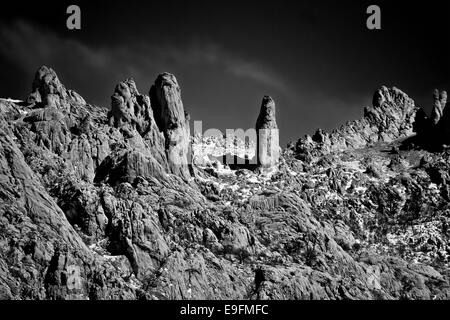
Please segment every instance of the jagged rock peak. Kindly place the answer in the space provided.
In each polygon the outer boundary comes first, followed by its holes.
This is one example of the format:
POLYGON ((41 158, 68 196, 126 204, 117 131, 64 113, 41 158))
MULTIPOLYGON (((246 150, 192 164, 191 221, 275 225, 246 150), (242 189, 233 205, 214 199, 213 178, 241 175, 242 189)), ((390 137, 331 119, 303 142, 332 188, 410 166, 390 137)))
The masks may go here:
POLYGON ((163 73, 158 76, 150 90, 150 97, 156 123, 165 136, 165 147, 168 161, 171 172, 180 176, 186 179, 190 177, 188 166, 188 161, 190 137, 189 117, 185 112, 181 97, 181 90, 176 78, 173 74, 167 73, 163 73))
POLYGON ((373 102, 372 104, 374 108, 389 107, 404 109, 410 106, 410 105, 414 105, 414 101, 404 92, 396 87, 389 88, 385 86, 381 86, 374 94, 373 98, 373 102))
POLYGON ((304 160, 309 159, 313 156, 352 149, 359 149, 378 142, 384 142, 388 143, 398 139, 409 137, 414 133, 413 127, 418 109, 415 105, 414 100, 409 97, 406 93, 395 87, 390 88, 383 86, 374 93, 372 107, 368 107, 364 108, 364 115, 362 119, 350 121, 336 129, 331 133, 327 133, 319 129, 313 137, 307 136, 301 139, 297 142, 296 149, 300 159, 304 160))
POLYGON ((382 140, 387 142, 399 138, 408 136, 414 133, 412 129, 416 113, 418 109, 415 105, 414 100, 401 90, 395 87, 389 88, 383 86, 375 92, 373 99, 373 108, 365 108, 364 113, 364 118, 372 124, 377 127, 379 132, 382 136, 382 140))
POLYGON ((53 69, 46 66, 41 66, 36 72, 32 87, 32 93, 28 96, 27 101, 30 104, 42 104, 45 106, 55 107, 63 109, 69 109, 71 104, 85 105, 86 103, 84 99, 79 94, 72 90, 66 90, 65 86, 60 81, 56 73, 53 69))
POLYGON ((135 81, 131 78, 129 78, 124 81, 116 85, 113 95, 111 97, 111 109, 109 116, 110 125, 120 128, 130 126, 138 131, 143 136, 149 129, 153 120, 153 116, 150 103, 150 98, 145 95, 140 95, 136 86, 135 81))
POLYGON ((32 92, 38 91, 42 97, 49 94, 59 94, 64 95, 66 90, 64 86, 61 83, 55 71, 51 68, 43 66, 36 71, 35 76, 32 87, 32 92))
POLYGON ((114 93, 118 93, 119 94, 123 97, 128 100, 139 95, 139 93, 137 89, 136 84, 133 78, 129 78, 124 81, 117 84, 114 93))
POLYGON ((274 100, 269 96, 264 96, 262 100, 260 113, 259 114, 256 125, 256 129, 273 129, 277 128, 276 117, 276 106, 274 100))

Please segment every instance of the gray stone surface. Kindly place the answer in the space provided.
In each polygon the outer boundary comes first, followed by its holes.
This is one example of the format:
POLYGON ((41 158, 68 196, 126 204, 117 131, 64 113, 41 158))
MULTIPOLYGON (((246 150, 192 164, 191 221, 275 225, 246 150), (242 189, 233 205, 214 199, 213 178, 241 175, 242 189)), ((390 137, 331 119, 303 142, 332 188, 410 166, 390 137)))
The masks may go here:
POLYGON ((257 140, 257 150, 258 164, 264 168, 276 168, 279 163, 280 154, 279 137, 279 130, 276 121, 276 108, 274 100, 268 96, 264 96, 262 100, 260 112, 256 122, 257 140))
MULTIPOLYGON (((38 71, 32 96, 26 104, 0 99, 0 299, 426 299, 449 299, 449 218, 447 214, 450 195, 450 154, 445 151, 430 152, 421 148, 403 148, 403 139, 411 137, 416 108, 409 96, 397 89, 381 88, 375 95, 373 107, 367 108, 363 120, 350 122, 331 135, 321 130, 280 153, 277 173, 269 177, 256 170, 192 166, 191 170, 177 161, 185 156, 189 139, 188 124, 175 76, 161 74, 150 91, 151 103, 138 93, 131 79, 119 84, 114 92, 112 110, 94 107, 64 88, 53 71, 43 67, 38 71)), ((276 129, 274 102, 265 98, 256 128, 276 129)))

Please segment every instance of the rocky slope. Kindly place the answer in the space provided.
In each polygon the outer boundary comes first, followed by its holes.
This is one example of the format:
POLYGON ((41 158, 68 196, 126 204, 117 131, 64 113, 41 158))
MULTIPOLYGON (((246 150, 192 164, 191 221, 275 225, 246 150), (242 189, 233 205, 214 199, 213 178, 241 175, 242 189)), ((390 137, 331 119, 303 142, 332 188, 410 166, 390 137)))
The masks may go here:
MULTIPOLYGON (((321 131, 282 151, 275 172, 237 168, 215 162, 211 157, 219 156, 226 143, 216 139, 193 138, 193 159, 204 159, 190 164, 189 117, 183 107, 180 88, 174 76, 166 73, 158 76, 148 95, 139 93, 133 80, 128 78, 113 90, 110 110, 91 105, 75 92, 66 89, 52 69, 42 66, 35 75, 30 96, 24 101, 0 99, 0 299, 449 299, 450 151, 444 146, 446 115, 444 95, 439 94, 435 112, 428 118, 405 93, 395 88, 382 88, 375 93, 373 107, 365 109, 363 119, 348 123, 331 134, 321 131), (443 139, 431 150, 426 142, 437 135, 443 139)), ((234 147, 239 156, 256 154, 234 147)), ((237 140, 233 147, 249 145, 237 140)))

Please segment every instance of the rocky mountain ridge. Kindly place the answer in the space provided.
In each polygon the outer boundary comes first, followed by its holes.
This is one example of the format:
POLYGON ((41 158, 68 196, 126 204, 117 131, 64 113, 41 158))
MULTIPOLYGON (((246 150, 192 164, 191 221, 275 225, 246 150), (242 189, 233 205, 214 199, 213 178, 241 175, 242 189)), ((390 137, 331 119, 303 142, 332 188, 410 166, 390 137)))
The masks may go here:
MULTIPOLYGON (((363 118, 346 124, 331 134, 320 131, 279 152, 277 130, 264 136, 268 154, 276 158, 269 171, 212 162, 199 165, 190 161, 190 151, 203 150, 200 137, 191 145, 189 118, 182 103, 180 86, 173 75, 165 73, 158 76, 147 95, 139 93, 132 78, 119 83, 113 91, 110 111, 91 105, 75 92, 66 89, 52 69, 42 66, 36 74, 29 97, 24 102, 0 99, 0 299, 446 299, 450 298, 449 271, 449 153, 444 145, 445 131, 446 123, 446 94, 438 93, 433 114, 428 118, 402 90, 383 87, 375 93, 373 107, 365 109, 363 118), (444 138, 431 149, 426 144, 437 135, 444 138)), ((277 129, 273 99, 265 96, 255 129, 277 129)), ((253 155, 259 156, 261 141, 257 141, 253 155)))

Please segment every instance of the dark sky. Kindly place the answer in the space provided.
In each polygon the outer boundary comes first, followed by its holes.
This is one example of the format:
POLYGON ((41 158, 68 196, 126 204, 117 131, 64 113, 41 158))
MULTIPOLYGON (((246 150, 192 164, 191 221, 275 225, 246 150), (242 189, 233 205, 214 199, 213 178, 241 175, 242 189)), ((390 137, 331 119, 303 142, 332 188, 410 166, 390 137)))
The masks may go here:
POLYGON ((66 87, 76 90, 89 102, 109 107, 111 95, 116 83, 130 76, 134 77, 141 92, 147 93, 158 73, 167 71, 175 74, 181 86, 183 100, 192 120, 203 120, 203 128, 251 128, 255 124, 263 95, 271 95, 277 103, 277 118, 283 145, 319 128, 330 130, 349 120, 361 118, 363 107, 370 104, 374 90, 381 85, 396 86, 409 94, 419 106, 432 107, 431 93, 434 87, 450 90, 450 1, 428 1, 424 2, 390 1, 278 1, 229 0, 189 1, 47 1, 41 0, 33 3, 0 5, 0 97, 25 98, 30 90, 34 72, 42 64, 53 67, 66 87), (66 8, 70 3, 81 6, 82 31, 66 30, 66 8), (366 8, 372 4, 380 5, 382 15, 382 30, 371 31, 366 28, 366 8))

